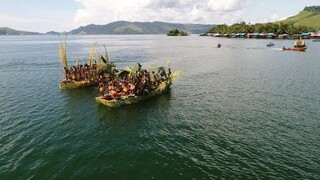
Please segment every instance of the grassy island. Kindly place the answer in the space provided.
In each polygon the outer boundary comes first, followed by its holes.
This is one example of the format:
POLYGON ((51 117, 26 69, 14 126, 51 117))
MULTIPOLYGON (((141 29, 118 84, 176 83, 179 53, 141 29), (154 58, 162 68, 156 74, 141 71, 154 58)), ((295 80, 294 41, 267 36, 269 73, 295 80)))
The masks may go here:
POLYGON ((167 33, 167 36, 188 36, 189 34, 187 32, 181 31, 176 28, 171 30, 167 33))

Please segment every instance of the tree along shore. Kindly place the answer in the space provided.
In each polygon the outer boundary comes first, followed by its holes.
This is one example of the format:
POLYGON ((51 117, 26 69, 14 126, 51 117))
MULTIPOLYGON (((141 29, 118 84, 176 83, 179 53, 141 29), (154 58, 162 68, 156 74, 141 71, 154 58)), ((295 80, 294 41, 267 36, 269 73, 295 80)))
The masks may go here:
POLYGON ((294 26, 293 24, 285 23, 279 22, 281 23, 267 23, 263 24, 259 23, 255 24, 248 24, 244 22, 236 23, 230 26, 226 25, 227 24, 218 25, 212 28, 203 35, 209 35, 217 37, 230 37, 265 38, 277 38, 284 39, 291 38, 293 39, 300 38, 301 35, 304 38, 318 38, 320 34, 314 33, 309 33, 317 31, 313 28, 302 26, 294 26))

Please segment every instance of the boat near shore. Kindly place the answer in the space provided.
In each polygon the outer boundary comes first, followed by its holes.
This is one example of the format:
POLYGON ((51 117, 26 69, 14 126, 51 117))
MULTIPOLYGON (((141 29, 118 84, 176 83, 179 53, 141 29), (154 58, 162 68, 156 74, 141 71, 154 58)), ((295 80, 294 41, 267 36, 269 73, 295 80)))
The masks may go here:
POLYGON ((283 50, 286 51, 306 51, 307 48, 305 44, 304 39, 303 41, 300 36, 300 39, 301 40, 296 40, 295 43, 294 47, 290 47, 290 48, 283 47, 283 50))
POLYGON ((283 50, 286 51, 306 51, 307 47, 295 47, 289 48, 283 47, 283 50))

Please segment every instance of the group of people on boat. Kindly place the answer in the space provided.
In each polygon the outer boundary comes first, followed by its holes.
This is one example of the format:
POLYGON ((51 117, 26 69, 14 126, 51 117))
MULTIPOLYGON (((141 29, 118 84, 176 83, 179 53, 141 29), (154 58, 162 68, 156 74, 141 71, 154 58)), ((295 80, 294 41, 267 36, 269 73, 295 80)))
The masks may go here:
POLYGON ((305 43, 304 40, 300 39, 301 40, 296 40, 293 48, 289 48, 283 47, 283 50, 299 51, 305 51, 307 48, 305 43))
POLYGON ((80 64, 80 65, 71 66, 69 69, 65 67, 64 66, 65 76, 65 80, 68 81, 96 81, 99 79, 99 75, 96 62, 91 65, 93 66, 89 66, 86 62, 84 65, 80 64))
POLYGON ((171 72, 170 67, 167 74, 162 66, 157 72, 153 71, 151 72, 145 69, 142 69, 133 73, 128 73, 120 77, 114 77, 113 79, 109 79, 105 85, 104 81, 100 80, 98 87, 99 92, 102 97, 109 100, 114 99, 126 98, 131 97, 144 95, 156 89, 163 82, 170 78, 171 72))

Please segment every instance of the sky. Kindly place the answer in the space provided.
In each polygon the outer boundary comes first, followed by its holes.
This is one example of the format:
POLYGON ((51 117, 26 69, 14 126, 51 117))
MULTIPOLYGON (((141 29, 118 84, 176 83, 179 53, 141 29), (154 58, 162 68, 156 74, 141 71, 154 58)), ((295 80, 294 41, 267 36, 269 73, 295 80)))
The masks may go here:
POLYGON ((316 5, 320 7, 320 0, 0 0, 0 27, 8 27, 19 30, 38 32, 59 31, 57 32, 68 31, 90 24, 107 24, 111 22, 122 20, 129 21, 137 21, 148 22, 159 21, 175 23, 215 24, 222 24, 224 23, 229 25, 244 21, 251 24, 277 21, 295 15, 306 6, 316 5))

